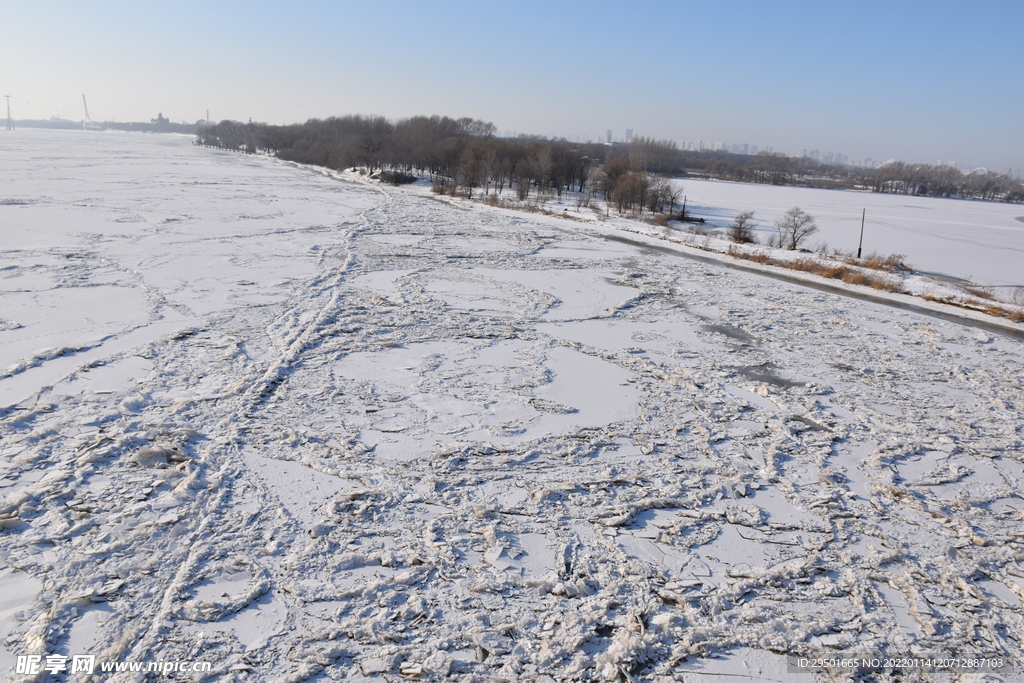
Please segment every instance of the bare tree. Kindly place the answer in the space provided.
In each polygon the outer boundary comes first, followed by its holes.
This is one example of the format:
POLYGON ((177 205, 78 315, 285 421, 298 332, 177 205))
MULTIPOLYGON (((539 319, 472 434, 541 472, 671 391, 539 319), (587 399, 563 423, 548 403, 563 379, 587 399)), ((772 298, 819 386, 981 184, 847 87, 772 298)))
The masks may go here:
POLYGON ((792 172, 792 161, 782 152, 770 153, 762 150, 755 158, 753 164, 755 181, 775 185, 787 184, 792 172))
POLYGON ((628 210, 642 212, 648 201, 651 191, 651 176, 645 173, 629 171, 619 177, 612 193, 611 201, 615 203, 620 214, 628 210))
POLYGON ((485 159, 485 150, 472 139, 464 148, 459 165, 456 171, 457 177, 467 192, 467 198, 472 199, 473 189, 479 186, 486 176, 485 159))
POLYGON ((552 146, 540 143, 535 143, 528 148, 527 153, 537 187, 538 195, 541 191, 546 192, 551 188, 552 174, 555 164, 552 146))
POLYGON ((674 141, 662 140, 638 136, 633 138, 629 146, 628 159, 632 169, 647 172, 671 172, 676 169, 678 162, 678 146, 674 141))
POLYGON ((733 242, 747 244, 757 242, 754 233, 754 228, 756 224, 753 218, 755 211, 744 211, 736 216, 729 228, 728 235, 733 242))
POLYGON ((682 188, 669 183, 666 195, 666 200, 669 204, 669 209, 668 214, 670 218, 674 212, 674 208, 678 204, 683 192, 682 188))
POLYGON ((798 249, 800 244, 809 236, 817 231, 815 219, 798 207, 793 207, 779 219, 775 221, 774 225, 778 233, 780 246, 793 250, 798 249))
POLYGON ((367 128, 361 135, 358 143, 357 152, 360 162, 367 166, 371 173, 378 168, 382 169, 385 156, 385 150, 395 127, 386 119, 382 117, 370 117, 367 128))
POLYGON ((490 181, 494 180, 496 187, 497 183, 499 153, 499 149, 497 145, 493 144, 489 144, 485 149, 482 159, 484 171, 485 195, 489 193, 490 181))
POLYGON ((518 201, 526 201, 529 196, 531 187, 535 174, 530 161, 528 158, 522 158, 515 168, 516 178, 516 190, 518 201))
MULTIPOLYGON (((646 198, 648 208, 652 213, 659 213, 663 212, 664 204, 668 202, 668 197, 670 190, 670 183, 667 179, 661 178, 652 178, 649 185, 649 191, 646 198)), ((640 206, 640 210, 642 214, 643 206, 640 206)))

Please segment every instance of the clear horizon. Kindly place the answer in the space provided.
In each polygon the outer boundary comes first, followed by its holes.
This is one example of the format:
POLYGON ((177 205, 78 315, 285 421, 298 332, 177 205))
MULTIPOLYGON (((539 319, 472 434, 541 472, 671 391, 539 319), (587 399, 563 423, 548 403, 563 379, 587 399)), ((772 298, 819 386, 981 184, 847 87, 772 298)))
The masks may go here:
POLYGON ((791 154, 813 149, 845 154, 851 160, 956 161, 961 168, 982 166, 995 171, 1024 167, 1024 89, 1017 51, 1024 22, 1024 4, 995 0, 970 8, 950 2, 861 3, 853 6, 798 2, 769 5, 737 1, 713 3, 651 2, 631 7, 608 3, 521 3, 510 7, 451 2, 441 9, 420 3, 376 4, 312 2, 286 8, 266 2, 201 4, 193 1, 149 6, 121 2, 32 4, 16 0, 6 7, 0 50, 5 68, 0 80, 14 119, 83 118, 81 95, 86 94, 93 121, 147 121, 161 113, 175 122, 231 119, 283 124, 347 114, 468 116, 493 122, 500 131, 594 139, 610 128, 618 140, 631 128, 635 135, 674 140, 755 144, 791 154))

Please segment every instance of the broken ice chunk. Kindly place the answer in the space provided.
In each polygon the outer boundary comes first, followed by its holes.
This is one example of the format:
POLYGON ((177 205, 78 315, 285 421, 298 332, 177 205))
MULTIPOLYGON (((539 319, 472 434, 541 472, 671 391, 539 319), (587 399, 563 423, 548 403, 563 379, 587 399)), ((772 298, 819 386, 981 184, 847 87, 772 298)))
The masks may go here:
POLYGON ((500 570, 506 570, 514 566, 514 563, 507 558, 502 556, 505 554, 505 548, 498 547, 490 549, 484 553, 483 558, 489 564, 500 570))

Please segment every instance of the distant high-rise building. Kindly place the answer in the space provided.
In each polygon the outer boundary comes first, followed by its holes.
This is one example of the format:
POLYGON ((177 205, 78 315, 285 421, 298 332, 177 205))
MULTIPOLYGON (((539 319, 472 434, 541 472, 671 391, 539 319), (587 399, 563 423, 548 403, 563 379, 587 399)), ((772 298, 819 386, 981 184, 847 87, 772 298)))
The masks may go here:
POLYGON ((631 142, 631 141, 633 137, 633 129, 626 129, 626 136, 625 140, 627 143, 631 142))
POLYGON ((774 149, 773 146, 769 146, 765 149, 768 154, 772 154, 774 153, 774 149))
POLYGON ((698 147, 697 151, 702 151, 705 149, 705 145, 704 141, 701 140, 697 142, 698 147))
POLYGON ((749 154, 750 145, 747 143, 743 143, 741 146, 741 154, 745 155, 749 154))
POLYGON ((607 143, 610 144, 612 143, 612 130, 608 128, 607 133, 607 143))
POLYGON ((749 154, 752 155, 757 155, 758 153, 758 145, 751 145, 750 147, 749 154))

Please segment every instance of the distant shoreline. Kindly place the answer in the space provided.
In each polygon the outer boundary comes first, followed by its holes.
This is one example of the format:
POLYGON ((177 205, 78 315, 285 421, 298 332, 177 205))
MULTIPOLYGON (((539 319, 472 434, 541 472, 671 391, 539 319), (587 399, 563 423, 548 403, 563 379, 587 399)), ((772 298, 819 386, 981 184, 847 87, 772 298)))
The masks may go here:
POLYGON ((90 123, 88 128, 85 122, 60 119, 38 120, 21 120, 13 119, 11 123, 14 129, 23 128, 28 128, 58 130, 87 130, 91 132, 100 132, 108 130, 135 132, 174 133, 195 135, 200 126, 197 124, 183 124, 165 123, 157 124, 141 122, 129 122, 125 123, 117 122, 90 123))

